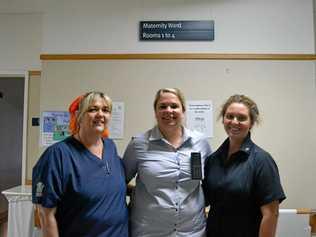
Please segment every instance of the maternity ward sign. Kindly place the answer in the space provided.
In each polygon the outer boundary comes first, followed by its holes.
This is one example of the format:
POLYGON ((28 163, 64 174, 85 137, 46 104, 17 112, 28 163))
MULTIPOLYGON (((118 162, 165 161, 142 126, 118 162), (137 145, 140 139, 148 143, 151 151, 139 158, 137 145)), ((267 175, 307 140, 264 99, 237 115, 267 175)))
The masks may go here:
POLYGON ((200 21, 141 21, 139 27, 139 39, 142 41, 214 41, 214 20, 202 20, 200 21))

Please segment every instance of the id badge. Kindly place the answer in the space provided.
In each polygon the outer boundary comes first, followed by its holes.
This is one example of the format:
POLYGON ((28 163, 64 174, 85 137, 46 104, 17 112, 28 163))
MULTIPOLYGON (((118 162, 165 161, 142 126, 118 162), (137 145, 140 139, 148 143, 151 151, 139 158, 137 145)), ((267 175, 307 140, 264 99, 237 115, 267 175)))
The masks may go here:
POLYGON ((194 180, 201 180, 202 178, 202 170, 201 157, 201 153, 199 152, 192 152, 191 155, 191 178, 194 180))

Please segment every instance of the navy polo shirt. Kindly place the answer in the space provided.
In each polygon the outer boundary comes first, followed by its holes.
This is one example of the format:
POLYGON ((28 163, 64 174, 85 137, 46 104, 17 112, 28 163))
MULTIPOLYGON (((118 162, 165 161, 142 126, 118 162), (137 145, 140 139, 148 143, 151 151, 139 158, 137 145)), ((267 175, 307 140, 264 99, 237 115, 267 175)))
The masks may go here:
POLYGON ((233 154, 228 161, 227 157, 230 139, 226 139, 219 149, 207 158, 205 166, 205 177, 203 184, 206 200, 210 206, 207 222, 207 236, 218 237, 255 237, 259 235, 259 229, 262 217, 260 207, 278 199, 280 203, 286 198, 281 185, 277 166, 270 154, 265 151, 252 142, 249 134, 245 139, 239 151, 233 154))
POLYGON ((68 137, 64 141, 54 144, 45 151, 33 169, 32 190, 32 195, 33 203, 40 204, 44 207, 50 208, 57 207, 56 218, 60 236, 75 236, 124 237, 128 237, 128 217, 126 203, 126 190, 125 177, 121 159, 118 157, 115 145, 111 139, 104 139, 104 150, 103 159, 99 159, 88 150, 78 141, 72 137, 68 137))

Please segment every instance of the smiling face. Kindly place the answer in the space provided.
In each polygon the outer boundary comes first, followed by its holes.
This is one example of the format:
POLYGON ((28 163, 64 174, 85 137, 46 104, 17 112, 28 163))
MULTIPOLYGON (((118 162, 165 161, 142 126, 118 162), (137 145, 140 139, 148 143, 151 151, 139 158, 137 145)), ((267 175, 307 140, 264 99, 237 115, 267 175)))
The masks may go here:
POLYGON ((239 141, 239 142, 243 141, 245 137, 246 137, 252 126, 252 122, 250 116, 248 107, 242 103, 231 103, 227 108, 224 114, 223 119, 224 128, 226 132, 230 139, 230 140, 239 141))
POLYGON ((79 125, 81 131, 88 133, 95 133, 99 135, 101 135, 104 130, 106 129, 111 116, 111 111, 110 107, 106 102, 105 100, 100 97, 98 97, 92 101, 85 112, 80 120, 79 125))
POLYGON ((173 93, 165 92, 166 93, 162 93, 157 101, 155 109, 155 114, 158 125, 159 128, 162 129, 177 128, 182 126, 182 122, 184 117, 184 113, 183 108, 181 102, 178 97, 174 94, 173 93))

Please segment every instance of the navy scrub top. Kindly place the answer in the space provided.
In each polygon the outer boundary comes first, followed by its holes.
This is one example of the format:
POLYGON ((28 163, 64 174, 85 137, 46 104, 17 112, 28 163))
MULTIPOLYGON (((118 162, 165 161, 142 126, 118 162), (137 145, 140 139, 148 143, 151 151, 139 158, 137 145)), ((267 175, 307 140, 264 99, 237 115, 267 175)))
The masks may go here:
POLYGON ((229 145, 228 137, 223 144, 219 148, 219 149, 207 158, 205 166, 205 177, 203 184, 206 200, 210 206, 207 222, 207 237, 255 237, 259 235, 259 229, 262 216, 260 209, 261 206, 276 200, 282 201, 286 198, 281 185, 277 166, 270 154, 265 151, 252 142, 249 133, 238 152, 232 154, 231 158, 227 161, 227 157, 229 145))
POLYGON ((115 145, 111 139, 104 139, 104 152, 102 160, 95 156, 78 141, 72 137, 68 137, 64 141, 54 144, 45 151, 33 169, 32 188, 32 195, 33 203, 40 204, 44 207, 50 208, 57 207, 56 216, 60 236, 83 236, 114 237, 128 237, 128 217, 126 203, 126 190, 125 177, 121 159, 118 157, 115 145))

